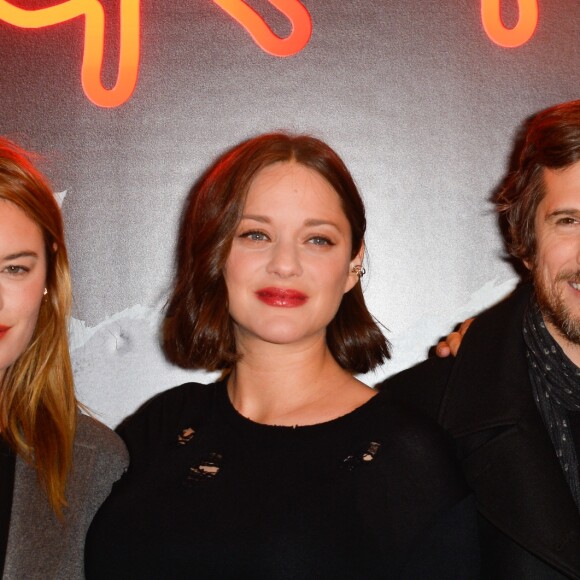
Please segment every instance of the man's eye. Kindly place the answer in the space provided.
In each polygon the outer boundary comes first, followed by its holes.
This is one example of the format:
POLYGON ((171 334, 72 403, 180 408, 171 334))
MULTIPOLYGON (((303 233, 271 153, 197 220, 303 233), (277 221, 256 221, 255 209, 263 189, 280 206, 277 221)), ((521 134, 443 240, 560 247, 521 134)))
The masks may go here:
POLYGON ((559 225, 573 225, 578 223, 578 221, 576 218, 568 217, 563 217, 558 219, 556 223, 559 225))

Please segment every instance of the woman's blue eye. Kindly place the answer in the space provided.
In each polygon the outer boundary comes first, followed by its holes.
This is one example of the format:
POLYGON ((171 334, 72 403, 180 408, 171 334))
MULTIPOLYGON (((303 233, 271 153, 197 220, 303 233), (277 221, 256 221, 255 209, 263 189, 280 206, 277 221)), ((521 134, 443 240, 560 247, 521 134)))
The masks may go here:
POLYGON ((328 238, 321 236, 315 236, 309 239, 309 243, 313 244, 314 245, 322 245, 320 246, 327 245, 333 245, 333 244, 328 238))
POLYGON ((265 241, 269 239, 267 235, 263 232, 257 231, 249 231, 240 235, 241 238, 249 239, 253 241, 265 241))

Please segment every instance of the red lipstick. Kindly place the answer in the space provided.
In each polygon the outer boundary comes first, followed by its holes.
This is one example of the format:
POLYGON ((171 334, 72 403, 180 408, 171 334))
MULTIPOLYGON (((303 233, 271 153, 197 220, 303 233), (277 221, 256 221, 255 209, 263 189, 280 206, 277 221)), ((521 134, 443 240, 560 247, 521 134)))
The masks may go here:
POLYGON ((0 339, 3 338, 11 327, 2 325, 0 325, 0 339))
POLYGON ((296 307, 304 305, 308 299, 306 295, 299 291, 292 289, 270 287, 257 290, 256 295, 261 301, 270 306, 281 307, 296 307))

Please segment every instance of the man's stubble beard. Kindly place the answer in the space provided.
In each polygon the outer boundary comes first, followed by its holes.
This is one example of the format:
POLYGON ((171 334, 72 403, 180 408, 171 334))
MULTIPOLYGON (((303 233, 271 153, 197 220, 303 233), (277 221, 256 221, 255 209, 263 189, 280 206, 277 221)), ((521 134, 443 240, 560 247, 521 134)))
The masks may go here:
POLYGON ((544 282, 542 275, 535 266, 533 273, 535 290, 537 299, 540 309, 545 321, 551 323, 555 328, 562 338, 574 344, 580 345, 580 318, 574 316, 558 291, 557 290, 558 283, 571 281, 580 283, 580 270, 573 272, 563 272, 559 273, 554 282, 548 286, 544 282))

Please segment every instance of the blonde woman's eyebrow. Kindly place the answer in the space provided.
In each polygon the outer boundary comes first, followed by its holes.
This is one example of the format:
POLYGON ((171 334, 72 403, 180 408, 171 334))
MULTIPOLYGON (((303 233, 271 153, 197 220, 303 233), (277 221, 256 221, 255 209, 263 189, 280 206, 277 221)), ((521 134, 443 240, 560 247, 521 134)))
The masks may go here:
POLYGON ((7 255, 1 258, 4 261, 9 261, 22 258, 24 257, 28 257, 38 259, 38 256, 39 257, 37 253, 33 251, 23 251, 19 252, 7 255))

